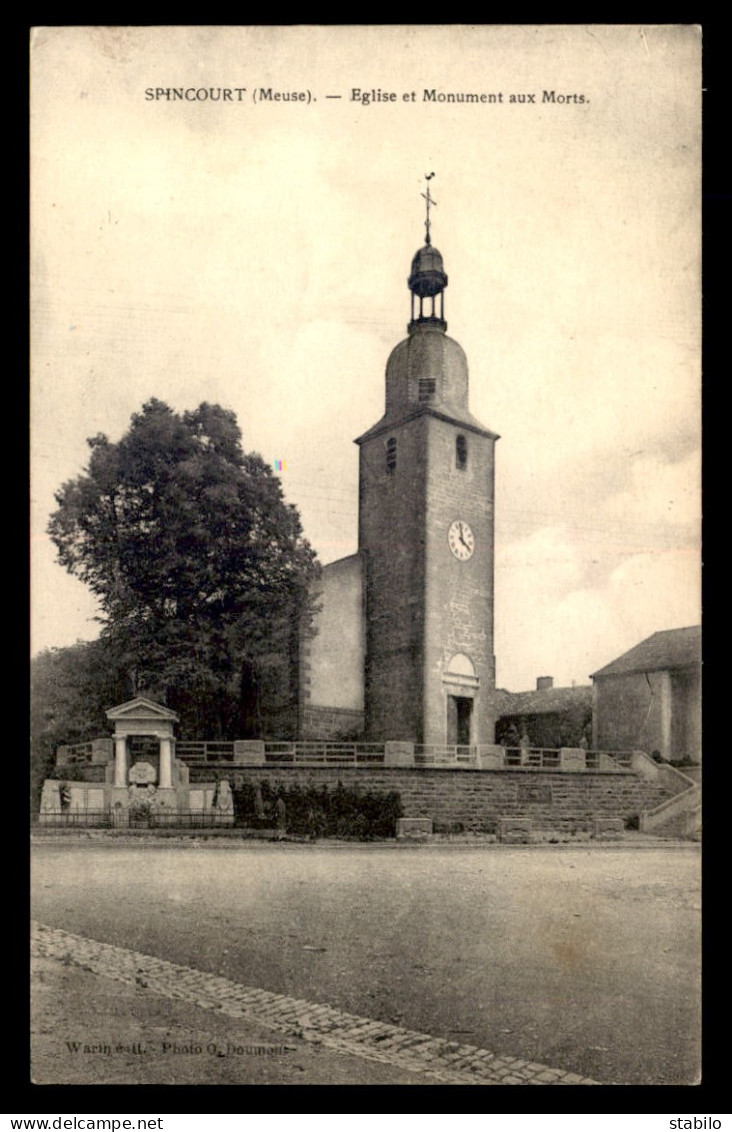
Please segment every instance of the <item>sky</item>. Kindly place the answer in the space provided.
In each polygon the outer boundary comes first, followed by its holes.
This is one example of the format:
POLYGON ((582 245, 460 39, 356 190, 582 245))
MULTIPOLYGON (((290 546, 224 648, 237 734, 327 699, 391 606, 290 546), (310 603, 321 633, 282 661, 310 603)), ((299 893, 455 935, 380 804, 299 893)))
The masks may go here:
POLYGON ((553 675, 556 685, 587 684, 591 673, 655 631, 700 622, 700 32, 692 26, 456 26, 39 28, 33 32, 31 105, 32 461, 32 649, 62 647, 98 635, 93 596, 58 564, 46 528, 57 488, 83 472, 95 433, 119 440, 144 402, 155 396, 180 412, 211 401, 236 411, 245 448, 282 463, 282 490, 299 509, 306 535, 324 564, 357 550, 358 452, 352 441, 384 414, 384 364, 409 322, 408 267, 424 236, 424 175, 433 171, 432 241, 445 258, 447 331, 467 351, 472 414, 497 434, 495 626, 498 686, 518 691, 534 687, 537 675, 553 675), (193 92, 180 100, 154 94, 171 88, 193 92), (200 92, 231 90, 215 102, 200 92))

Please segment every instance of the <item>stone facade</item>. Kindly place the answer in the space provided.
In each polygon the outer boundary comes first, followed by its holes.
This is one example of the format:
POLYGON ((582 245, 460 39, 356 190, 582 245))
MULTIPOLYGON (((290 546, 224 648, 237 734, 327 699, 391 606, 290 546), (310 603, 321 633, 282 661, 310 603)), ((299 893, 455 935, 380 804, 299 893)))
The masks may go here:
POLYGON ((298 731, 302 739, 341 739, 352 738, 363 733, 364 679, 364 634, 362 556, 356 554, 325 566, 313 594, 318 609, 314 622, 315 634, 304 636, 300 646, 300 698, 298 731))
POLYGON ((593 747, 604 749, 641 749, 670 762, 701 762, 701 630, 697 627, 658 632, 593 674, 593 747))
POLYGON ((497 437, 472 416, 468 407, 468 366, 462 347, 446 334, 442 294, 447 283, 440 253, 428 243, 415 257, 409 281, 413 315, 406 338, 393 349, 386 366, 385 415, 359 439, 359 554, 326 567, 314 637, 303 644, 300 735, 313 738, 314 706, 326 730, 318 738, 344 736, 337 715, 325 716, 323 709, 364 710, 364 738, 368 741, 409 741, 424 744, 484 744, 494 742, 495 660, 493 650, 494 490, 494 447, 497 437))
POLYGON ((430 417, 427 421, 428 457, 426 503, 425 657, 423 730, 426 742, 439 743, 459 741, 446 731, 448 695, 472 699, 471 744, 493 743, 495 727, 494 691, 495 685, 495 662, 493 637, 494 503, 494 436, 467 431, 461 424, 430 417), (450 551, 447 532, 455 518, 467 521, 475 537, 475 551, 467 561, 459 561, 450 551), (469 657, 477 684, 473 687, 450 679, 450 661, 457 653, 469 657), (467 462, 464 470, 456 467, 456 437, 463 436, 467 446, 467 462))
POLYGON ((668 681, 668 675, 660 672, 643 674, 623 674, 597 682, 594 698, 593 723, 593 747, 600 749, 640 749, 662 753, 663 711, 664 687, 668 681))
POLYGON ((315 739, 327 741, 345 741, 359 739, 364 733, 364 712, 345 708, 320 706, 306 702, 301 707, 301 718, 300 733, 303 740, 315 739))
POLYGON ((422 687, 425 568, 424 525, 426 477, 426 419, 422 417, 378 435, 361 444, 359 474, 359 544, 365 560, 366 590, 365 730, 369 738, 378 741, 386 739, 422 741, 422 687), (387 440, 396 439, 396 466, 392 472, 387 471, 387 440))

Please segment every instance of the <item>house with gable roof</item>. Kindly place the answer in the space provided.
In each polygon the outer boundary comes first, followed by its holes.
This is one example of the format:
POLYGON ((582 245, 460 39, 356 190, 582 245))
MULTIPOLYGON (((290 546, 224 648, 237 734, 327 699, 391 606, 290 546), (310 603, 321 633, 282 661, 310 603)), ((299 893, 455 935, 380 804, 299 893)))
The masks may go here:
POLYGON ((606 750, 639 749, 670 763, 701 763, 701 625, 657 632, 591 675, 593 686, 593 748, 606 750))
POLYGON ((583 741, 589 746, 592 733, 592 687, 588 685, 565 687, 555 687, 551 676, 542 676, 537 678, 535 691, 511 692, 499 688, 496 693, 496 743, 509 747, 518 747, 524 735, 532 747, 546 748, 579 747, 583 741))

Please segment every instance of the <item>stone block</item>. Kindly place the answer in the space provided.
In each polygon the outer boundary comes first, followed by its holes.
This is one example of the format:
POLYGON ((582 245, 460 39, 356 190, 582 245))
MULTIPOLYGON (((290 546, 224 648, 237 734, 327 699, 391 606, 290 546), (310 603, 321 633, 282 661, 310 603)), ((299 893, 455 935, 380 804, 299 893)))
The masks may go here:
POLYGON ((385 743, 384 766, 389 767, 414 767, 414 744, 407 742, 389 741, 385 743))
POLYGON ((498 823, 498 836, 500 841, 506 843, 530 843, 532 840, 532 823, 530 819, 526 818, 499 818, 498 823))
POLYGON ((234 747, 233 763, 240 765, 260 766, 265 764, 265 745, 263 741, 253 740, 235 740, 234 747))
POLYGON ((68 745, 62 745, 57 748, 56 753, 56 767, 68 766, 71 760, 69 755, 70 749, 68 745))
POLYGON ((396 834, 397 838, 404 838, 417 835, 431 835, 433 831, 433 822, 431 818, 419 817, 415 818, 403 818, 397 819, 396 826, 396 834))
POLYGON ((188 786, 190 778, 190 774, 189 767, 180 760, 174 758, 173 767, 173 781, 175 786, 176 782, 179 787, 184 788, 188 786))
POLYGON ((586 771, 586 751, 582 748, 561 748, 559 754, 559 766, 562 771, 586 771))
POLYGON ((533 781, 520 781, 516 787, 516 800, 519 805, 532 804, 551 806, 553 803, 553 797, 552 786, 548 783, 533 781))
POLYGON ((77 813, 86 809, 86 788, 75 784, 71 784, 69 790, 70 799, 69 804, 69 811, 73 813, 77 813))
POLYGON ((101 788, 93 788, 89 787, 87 791, 86 806, 87 810, 97 813, 106 811, 105 791, 101 788))
POLYGON ((94 764, 105 764, 114 759, 114 741, 110 738, 102 738, 92 740, 92 749, 91 762, 94 764))
POLYGON ((120 802, 122 801, 117 801, 112 804, 110 812, 111 813, 112 823, 115 828, 123 828, 129 826, 129 809, 120 802))
POLYGON ((43 785, 40 806, 39 821, 42 823, 56 820, 56 816, 61 810, 60 787, 60 782, 53 780, 45 780, 43 785))
POLYGON ((178 791, 174 788, 158 788, 154 797, 154 804, 157 809, 166 812, 177 812, 179 807, 178 796, 178 791))
POLYGON ((596 817, 593 822, 592 830, 595 840, 619 840, 622 836, 624 827, 622 818, 612 817, 606 817, 598 818, 596 817))
POLYGON ((189 789, 189 807, 191 811, 201 812, 202 811, 209 812, 213 807, 217 787, 215 782, 198 782, 195 788, 189 789))
POLYGON ((503 746, 486 744, 478 746, 476 764, 478 768, 482 770, 501 769, 505 766, 505 750, 503 746))

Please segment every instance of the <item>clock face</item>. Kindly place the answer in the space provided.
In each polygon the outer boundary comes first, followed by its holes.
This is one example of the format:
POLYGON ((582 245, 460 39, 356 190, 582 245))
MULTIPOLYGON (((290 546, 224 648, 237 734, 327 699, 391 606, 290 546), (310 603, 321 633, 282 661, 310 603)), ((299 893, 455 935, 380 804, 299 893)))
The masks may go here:
POLYGON ((475 548, 475 540, 471 529, 467 523, 461 520, 455 520, 451 525, 448 532, 448 542, 452 552, 459 561, 466 561, 471 557, 475 548))

